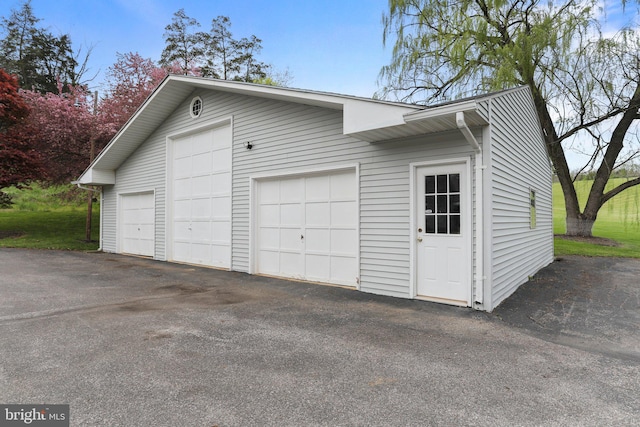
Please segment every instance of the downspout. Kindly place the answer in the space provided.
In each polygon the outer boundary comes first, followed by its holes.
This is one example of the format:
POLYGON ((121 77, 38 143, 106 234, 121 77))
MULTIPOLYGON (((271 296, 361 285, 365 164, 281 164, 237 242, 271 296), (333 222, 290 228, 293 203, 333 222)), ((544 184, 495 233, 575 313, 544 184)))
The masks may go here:
POLYGON ((476 266, 475 289, 474 302, 477 304, 483 304, 484 286, 484 250, 483 203, 483 189, 484 185, 483 174, 484 165, 482 148, 470 130, 465 120, 464 112, 456 112, 456 122, 457 126, 467 141, 475 151, 475 209, 476 213, 475 217, 476 231, 475 250, 476 248, 476 266))

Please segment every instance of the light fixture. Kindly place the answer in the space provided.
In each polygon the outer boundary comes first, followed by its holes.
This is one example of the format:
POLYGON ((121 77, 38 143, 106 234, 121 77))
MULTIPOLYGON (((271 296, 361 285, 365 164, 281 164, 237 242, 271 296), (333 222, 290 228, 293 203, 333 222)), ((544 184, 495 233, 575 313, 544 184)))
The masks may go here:
POLYGON ((253 144, 249 141, 248 141, 244 143, 245 148, 249 150, 251 150, 253 148, 253 144))

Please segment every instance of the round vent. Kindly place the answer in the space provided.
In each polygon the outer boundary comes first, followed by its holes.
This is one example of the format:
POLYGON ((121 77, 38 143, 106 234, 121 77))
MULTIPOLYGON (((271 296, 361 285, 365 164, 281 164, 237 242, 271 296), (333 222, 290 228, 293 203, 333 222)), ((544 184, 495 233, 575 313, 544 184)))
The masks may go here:
POLYGON ((203 103, 201 98, 200 97, 196 97, 191 101, 190 108, 190 113, 191 117, 196 118, 200 116, 202 112, 203 108, 203 103))

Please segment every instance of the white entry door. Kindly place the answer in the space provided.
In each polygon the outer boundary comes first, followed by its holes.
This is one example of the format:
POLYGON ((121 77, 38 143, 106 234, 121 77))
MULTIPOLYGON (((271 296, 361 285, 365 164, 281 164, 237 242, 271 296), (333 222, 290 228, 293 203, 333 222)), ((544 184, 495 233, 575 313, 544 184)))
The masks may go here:
POLYGON ((317 175, 263 180, 258 183, 256 204, 257 210, 257 230, 256 271, 263 274, 336 284, 356 286, 358 273, 358 229, 357 180, 355 170, 317 175))
POLYGON ((231 249, 231 127, 227 125, 175 139, 172 148, 172 237, 171 260, 201 265, 226 268, 230 268, 231 249))
POLYGON ((120 200, 120 252, 130 254, 146 256, 154 256, 155 212, 155 198, 153 192, 144 193, 121 195, 120 200))
POLYGON ((430 299, 458 305, 468 305, 471 292, 471 214, 467 167, 465 163, 439 166, 418 168, 416 173, 417 185, 416 203, 417 227, 416 233, 417 257, 417 295, 430 299))

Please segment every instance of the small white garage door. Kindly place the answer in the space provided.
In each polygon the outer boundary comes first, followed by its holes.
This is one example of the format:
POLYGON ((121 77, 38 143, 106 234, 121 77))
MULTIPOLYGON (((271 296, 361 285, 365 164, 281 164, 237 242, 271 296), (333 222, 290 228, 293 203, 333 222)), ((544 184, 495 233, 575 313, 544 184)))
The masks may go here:
POLYGON ((144 193, 121 195, 120 201, 121 203, 120 252, 137 255, 150 256, 154 256, 155 212, 155 198, 153 192, 144 193))
POLYGON ((327 174, 266 180, 258 182, 257 201, 257 273, 351 286, 357 286, 358 266, 358 229, 357 180, 355 170, 327 174))
POLYGON ((229 268, 231 254, 231 128, 227 125, 173 140, 172 152, 172 246, 171 259, 175 261, 216 267, 229 268))

